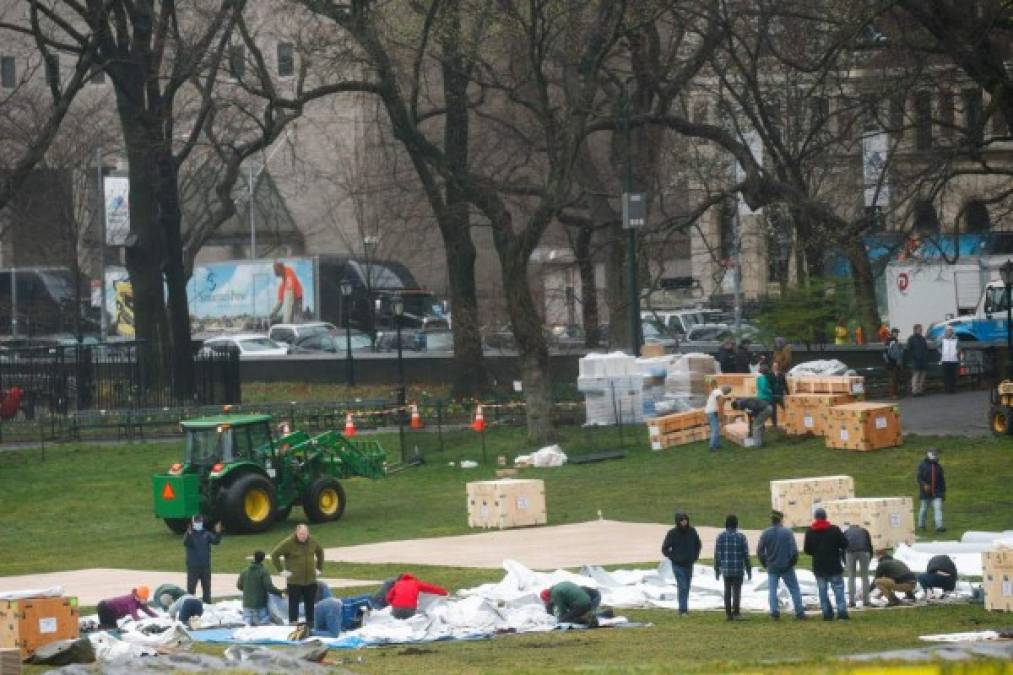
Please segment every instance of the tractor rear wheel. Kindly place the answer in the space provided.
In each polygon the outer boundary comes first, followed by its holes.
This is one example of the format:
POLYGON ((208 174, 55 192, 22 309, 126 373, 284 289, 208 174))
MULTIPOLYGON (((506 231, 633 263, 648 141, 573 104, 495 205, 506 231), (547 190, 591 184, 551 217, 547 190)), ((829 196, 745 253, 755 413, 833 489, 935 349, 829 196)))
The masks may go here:
POLYGON ((334 521, 340 519, 344 512, 346 501, 344 490, 338 481, 332 477, 320 477, 310 485, 303 496, 303 508, 306 515, 311 522, 321 522, 334 521))
POLYGON ((168 528, 174 533, 178 535, 185 534, 190 523, 190 519, 180 518, 166 518, 164 521, 168 528))
POLYGON ((228 531, 253 533, 266 531, 274 521, 276 509, 276 497, 274 485, 264 476, 254 473, 241 475, 224 490, 222 505, 222 519, 228 531))
POLYGON ((989 425, 993 433, 997 435, 1013 435, 1013 427, 1010 426, 1013 424, 1013 408, 999 404, 991 406, 989 414, 989 425))

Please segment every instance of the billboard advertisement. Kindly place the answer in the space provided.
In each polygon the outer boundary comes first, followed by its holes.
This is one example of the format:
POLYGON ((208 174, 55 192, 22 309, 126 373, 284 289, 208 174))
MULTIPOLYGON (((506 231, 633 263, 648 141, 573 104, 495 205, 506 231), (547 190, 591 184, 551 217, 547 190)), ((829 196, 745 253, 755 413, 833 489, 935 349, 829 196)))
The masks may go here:
POLYGON ((109 246, 124 246, 130 229, 129 206, 129 179, 125 177, 110 176, 104 178, 105 220, 106 241, 109 246))
MULTIPOLYGON (((318 314, 315 260, 311 258, 289 258, 280 260, 228 261, 196 265, 187 287, 192 334, 249 331, 265 333, 271 323, 287 323, 313 320, 318 314)), ((106 270, 105 310, 109 320, 110 334, 128 337, 134 337, 133 294, 126 268, 109 266, 106 270)))

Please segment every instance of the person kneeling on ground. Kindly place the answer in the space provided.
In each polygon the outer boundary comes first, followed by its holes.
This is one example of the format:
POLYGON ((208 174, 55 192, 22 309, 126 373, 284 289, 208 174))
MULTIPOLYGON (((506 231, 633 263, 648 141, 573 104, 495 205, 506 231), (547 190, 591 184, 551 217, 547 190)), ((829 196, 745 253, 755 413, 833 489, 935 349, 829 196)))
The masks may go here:
POLYGON ((392 607, 392 616, 398 619, 407 619, 415 615, 418 609, 418 597, 421 592, 444 596, 448 595, 448 591, 439 586, 423 582, 409 574, 402 574, 389 590, 386 597, 386 603, 392 607))
POLYGON ((725 530, 719 534, 716 540, 714 554, 714 569, 716 578, 724 577, 724 604, 727 620, 741 620, 740 603, 743 574, 751 580, 751 567, 749 555, 748 541, 743 533, 738 531, 738 520, 736 515, 727 515, 725 525, 725 530))
POLYGON ((933 589, 938 588, 943 591, 942 595, 954 591, 958 575, 955 563, 948 555, 937 555, 930 559, 927 566, 926 572, 917 576, 917 580, 925 592, 925 598, 934 597, 933 589))
POLYGON ((257 626, 271 623, 270 614, 268 608, 268 593, 281 596, 283 592, 274 585, 270 574, 263 564, 265 557, 265 553, 259 550, 254 552, 254 560, 240 575, 237 582, 237 589, 243 592, 243 620, 252 626, 257 626))
POLYGON ((314 609, 314 621, 312 635, 316 636, 337 638, 342 631, 343 615, 343 603, 340 598, 328 597, 317 602, 314 609))
POLYGON ((680 617, 688 613, 688 599, 693 573, 693 565, 699 558, 703 546, 696 530, 690 525, 688 515, 679 511, 675 515, 675 527, 669 530, 663 542, 662 553, 670 562, 677 583, 678 609, 680 617))
POLYGON ((834 612, 829 595, 829 589, 833 588, 838 620, 849 620, 846 604, 842 560, 848 547, 848 541, 839 527, 830 523, 827 519, 826 511, 822 508, 817 508, 814 512, 814 520, 805 533, 804 542, 804 552, 812 557, 812 570, 817 582, 819 600, 824 621, 833 621, 834 612))
POLYGON ((744 398, 732 401, 732 409, 746 412, 749 420, 750 436, 755 439, 757 446, 762 446, 763 440, 764 426, 767 420, 772 414, 772 406, 767 402, 758 398, 744 398))
POLYGON ((101 601, 97 604, 97 612, 99 620, 99 628, 103 630, 116 629, 118 620, 129 615, 135 621, 140 619, 139 610, 154 618, 158 615, 146 605, 149 599, 150 591, 148 587, 143 585, 132 589, 130 594, 116 597, 101 601))
POLYGON ((180 597, 168 608, 167 612, 171 618, 182 623, 187 624, 194 628, 197 626, 197 622, 192 622, 191 619, 199 619, 203 615, 204 605, 202 601, 190 594, 185 594, 180 597))
POLYGON ((550 588, 541 591, 540 597, 545 606, 547 612, 555 616, 558 623, 568 623, 584 625, 588 627, 595 627, 599 624, 595 612, 601 601, 601 594, 595 589, 578 585, 571 582, 565 581, 556 584, 550 588))
POLYGON ((913 592, 916 585, 916 578, 907 565, 889 555, 884 550, 880 555, 875 572, 874 585, 888 600, 888 606, 897 606, 904 603, 896 596, 896 592, 903 592, 908 599, 915 600, 913 592))

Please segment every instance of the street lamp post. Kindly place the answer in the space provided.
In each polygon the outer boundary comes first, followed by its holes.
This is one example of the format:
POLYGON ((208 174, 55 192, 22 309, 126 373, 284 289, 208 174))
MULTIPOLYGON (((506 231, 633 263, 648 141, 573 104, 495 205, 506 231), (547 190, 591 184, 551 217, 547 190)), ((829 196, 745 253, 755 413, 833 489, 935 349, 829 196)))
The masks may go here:
POLYGON ((399 384, 398 395, 398 420, 402 462, 406 460, 404 438, 404 417, 406 401, 406 391, 403 362, 401 323, 404 310, 404 301, 401 295, 395 295, 392 299, 392 307, 396 329, 398 380, 399 384))
POLYGON ((1013 300, 1013 260, 1008 259, 1000 268, 1001 279, 1005 288, 1005 301, 1007 313, 1007 351, 1006 355, 1007 373, 1008 378, 1013 379, 1013 303, 1010 302, 1013 300))
POLYGON ((632 144, 631 131, 632 99, 630 89, 631 78, 625 81, 623 85, 624 111, 625 175, 622 209, 623 215, 623 227, 627 230, 629 306, 629 323, 631 355, 640 357, 641 331, 641 323, 639 301, 639 289, 637 259, 637 235, 636 228, 643 224, 643 194, 633 194, 632 144))
POLYGON ((340 284, 340 289, 342 301, 342 305, 339 313, 341 321, 345 322, 346 352, 346 380, 348 387, 355 386, 354 365, 351 345, 350 328, 350 318, 348 314, 347 306, 353 291, 353 287, 350 281, 342 281, 340 284))

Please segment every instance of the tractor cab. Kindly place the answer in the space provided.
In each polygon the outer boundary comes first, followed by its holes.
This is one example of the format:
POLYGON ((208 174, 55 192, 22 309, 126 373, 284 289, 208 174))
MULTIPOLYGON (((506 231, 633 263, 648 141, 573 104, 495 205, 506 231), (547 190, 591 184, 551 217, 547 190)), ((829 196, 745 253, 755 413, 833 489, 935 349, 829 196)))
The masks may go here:
POLYGON ((270 425, 270 415, 230 415, 189 420, 182 424, 186 437, 184 464, 202 473, 217 465, 228 465, 236 462, 249 461, 260 462, 274 457, 274 446, 270 425))

